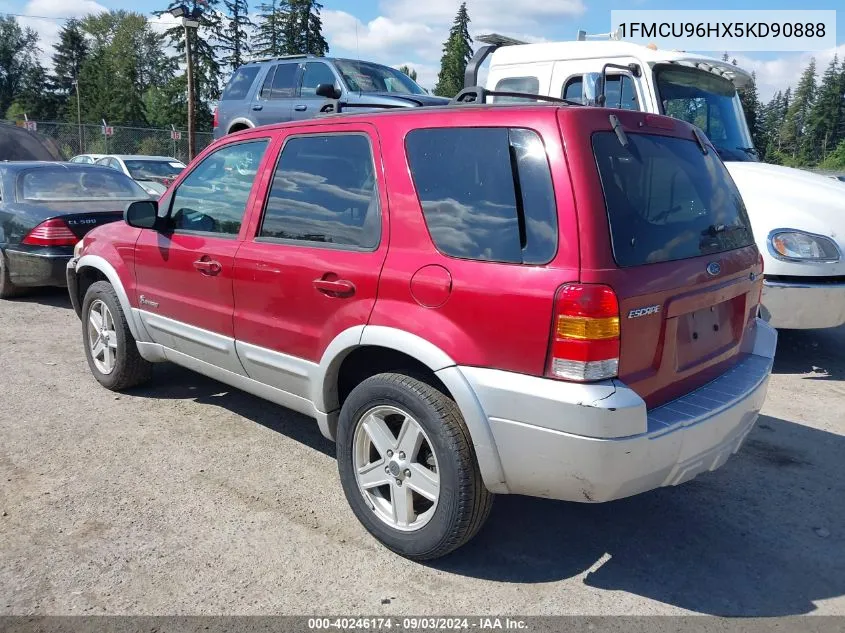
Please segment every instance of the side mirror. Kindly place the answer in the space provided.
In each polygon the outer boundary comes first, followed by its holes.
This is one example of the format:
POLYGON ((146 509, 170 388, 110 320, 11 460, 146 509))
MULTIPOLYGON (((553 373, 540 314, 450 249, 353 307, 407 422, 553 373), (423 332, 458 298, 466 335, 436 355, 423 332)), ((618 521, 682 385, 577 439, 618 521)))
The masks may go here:
POLYGON ((157 222, 158 204, 154 201, 141 200, 133 202, 129 205, 124 213, 124 220, 128 225, 136 228, 149 229, 155 229, 157 222))
POLYGON ((341 95, 341 91, 336 85, 323 83, 324 84, 318 84, 316 88, 316 95, 329 99, 339 99, 341 95))
POLYGON ((602 91, 603 73, 585 73, 582 77, 582 102, 586 105, 597 105, 598 98, 602 91))

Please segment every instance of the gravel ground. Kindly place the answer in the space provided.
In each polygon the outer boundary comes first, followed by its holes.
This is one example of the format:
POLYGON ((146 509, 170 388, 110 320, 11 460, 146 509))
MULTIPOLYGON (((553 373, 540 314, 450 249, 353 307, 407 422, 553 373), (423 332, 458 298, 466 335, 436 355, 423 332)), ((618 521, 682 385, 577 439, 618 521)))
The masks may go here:
POLYGON ((662 614, 692 612, 733 615, 845 614, 845 331, 783 332, 764 414, 743 449, 722 469, 677 488, 665 489, 609 504, 590 506, 517 497, 499 497, 487 526, 473 542, 449 558, 427 565, 409 562, 380 547, 358 524, 342 496, 331 445, 309 419, 171 365, 158 366, 151 386, 118 396, 101 388, 90 375, 82 351, 80 325, 62 291, 45 291, 27 299, 0 303, 0 614, 662 614))

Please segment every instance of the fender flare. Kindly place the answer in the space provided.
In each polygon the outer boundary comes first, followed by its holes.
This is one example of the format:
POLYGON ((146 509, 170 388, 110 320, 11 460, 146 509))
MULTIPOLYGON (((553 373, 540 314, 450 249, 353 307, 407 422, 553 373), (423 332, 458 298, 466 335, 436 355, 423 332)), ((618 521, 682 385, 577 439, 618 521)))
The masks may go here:
POLYGON ((350 328, 337 336, 327 348, 312 376, 312 400, 317 411, 328 416, 336 416, 338 407, 337 378, 342 361, 355 349, 364 346, 377 346, 401 352, 418 360, 428 367, 443 383, 452 395, 462 414, 470 434, 484 483, 492 493, 508 493, 500 457, 487 416, 475 393, 454 360, 441 349, 430 342, 410 332, 389 327, 368 325, 350 328))
POLYGON ((89 267, 95 269, 104 274, 114 289, 124 314, 131 333, 137 342, 147 342, 148 340, 143 334, 143 328, 136 321, 135 313, 132 308, 128 295, 120 278, 116 270, 108 261, 99 255, 88 254, 82 256, 77 262, 75 269, 78 275, 83 268, 89 267))
MULTIPOLYGON (((237 133, 230 130, 236 125, 246 125, 247 129, 253 129, 256 127, 254 123, 248 119, 244 117, 238 117, 229 122, 227 131, 226 135, 237 133)), ((243 131, 242 129, 237 131, 243 131)))

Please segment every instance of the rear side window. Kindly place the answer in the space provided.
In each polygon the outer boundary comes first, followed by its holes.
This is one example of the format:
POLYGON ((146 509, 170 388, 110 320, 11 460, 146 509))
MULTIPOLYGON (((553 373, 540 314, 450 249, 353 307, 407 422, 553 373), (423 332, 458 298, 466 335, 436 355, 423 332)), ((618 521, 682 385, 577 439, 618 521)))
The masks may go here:
POLYGON ((275 172, 260 231, 259 238, 330 244, 365 250, 375 249, 379 242, 381 227, 379 205, 372 151, 367 137, 360 134, 335 134, 291 138, 284 146, 275 172))
POLYGON ((247 96, 260 68, 258 65, 241 67, 233 76, 230 81, 221 97, 221 100, 244 100, 247 96))
POLYGON ((298 69, 298 65, 292 63, 277 65, 273 81, 272 94, 271 98, 276 99, 293 97, 295 94, 295 80, 298 69))
POLYGON ((409 164, 428 228, 435 246, 444 254, 458 258, 524 264, 544 264, 551 260, 557 250, 557 215, 552 182, 544 145, 536 132, 524 129, 492 128, 447 128, 415 130, 409 134, 406 142, 409 164))
POLYGON ((691 258, 740 248, 753 244, 753 235, 743 202, 725 167, 712 149, 705 156, 695 141, 663 136, 643 134, 628 134, 629 144, 625 149, 613 132, 598 132, 593 135, 592 143, 605 197, 615 259, 619 266, 624 267, 691 258))
MULTIPOLYGON (((496 85, 495 91, 510 92, 516 92, 534 94, 539 94, 539 81, 537 77, 525 76, 527 77, 513 77, 500 80, 496 85)), ((495 97, 494 101, 498 103, 533 101, 531 99, 516 97, 495 97)))

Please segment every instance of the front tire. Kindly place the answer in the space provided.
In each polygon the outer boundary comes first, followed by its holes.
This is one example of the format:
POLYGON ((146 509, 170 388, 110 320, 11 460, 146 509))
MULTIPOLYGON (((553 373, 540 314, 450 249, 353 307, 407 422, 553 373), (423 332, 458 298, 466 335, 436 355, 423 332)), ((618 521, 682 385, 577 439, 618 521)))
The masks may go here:
POLYGON ((466 543, 477 533, 489 515, 493 497, 483 484, 468 430, 455 402, 441 391, 422 381, 401 374, 387 373, 368 378, 356 387, 343 404, 338 425, 337 454, 341 483, 352 510, 367 530, 388 548, 411 560, 430 560, 444 556, 466 543))
POLYGON ((150 379, 152 374, 152 364, 142 358, 139 353, 116 293, 109 282, 99 281, 89 287, 84 297, 82 309, 82 326, 84 347, 88 364, 94 377, 105 387, 113 391, 119 391, 142 384, 150 379))

